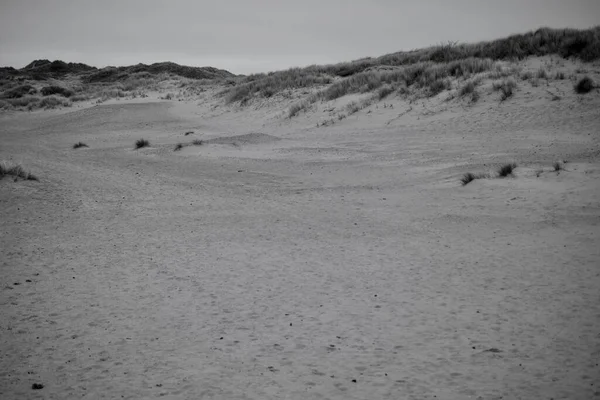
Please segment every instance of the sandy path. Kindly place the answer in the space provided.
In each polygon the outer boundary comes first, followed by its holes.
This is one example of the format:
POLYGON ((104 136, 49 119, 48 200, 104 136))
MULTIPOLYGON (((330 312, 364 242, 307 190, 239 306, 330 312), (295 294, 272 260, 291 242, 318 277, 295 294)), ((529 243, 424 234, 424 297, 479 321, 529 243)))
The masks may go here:
POLYGON ((215 125, 208 137, 219 137, 223 125, 188 117, 163 103, 98 107, 69 114, 3 121, 1 158, 17 157, 40 175, 41 182, 1 181, 2 257, 0 395, 6 398, 72 398, 359 399, 398 398, 483 399, 590 399, 599 391, 600 367, 599 176, 597 135, 597 102, 579 107, 577 116, 563 109, 508 107, 479 119, 448 115, 435 119, 413 119, 374 129, 339 127, 319 131, 265 128, 263 132, 284 140, 231 147, 218 143, 174 153, 171 149, 187 128, 215 125), (520 163, 516 179, 477 181, 463 188, 456 184, 461 172, 482 170, 512 159, 520 163), (567 170, 556 176, 548 164, 557 158, 569 159, 567 170), (153 148, 133 151, 132 142, 142 136, 152 140, 153 148), (81 139, 91 148, 74 152, 69 146, 81 139), (537 179, 534 172, 543 162, 547 171, 537 179), (35 381, 46 385, 41 391, 30 390, 35 381))

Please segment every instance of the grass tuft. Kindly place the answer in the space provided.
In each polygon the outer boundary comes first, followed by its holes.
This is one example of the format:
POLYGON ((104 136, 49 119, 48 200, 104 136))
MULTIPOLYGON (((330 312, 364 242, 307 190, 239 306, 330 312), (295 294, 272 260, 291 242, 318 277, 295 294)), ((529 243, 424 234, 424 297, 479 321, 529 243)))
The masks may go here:
POLYGON ((463 186, 464 186, 473 181, 477 179, 486 179, 490 177, 489 174, 484 173, 474 174, 470 172, 464 174, 460 180, 463 186))
POLYGON ((595 88, 594 82, 590 77, 586 76, 585 76, 576 84, 574 88, 577 94, 584 94, 589 93, 589 92, 595 88))
POLYGON ((513 174, 514 168, 515 170, 517 166, 516 163, 510 163, 502 165, 498 170, 497 173, 498 173, 498 177, 503 178, 513 174))
POLYGON ((21 165, 6 161, 2 161, 0 164, 0 179, 9 176, 15 176, 15 182, 19 177, 25 180, 29 180, 38 181, 38 178, 22 167, 21 165))
POLYGON ((201 146, 205 143, 203 142, 205 141, 198 139, 195 140, 191 143, 196 146, 201 146))
POLYGON ((144 139, 140 139, 135 142, 135 148, 138 149, 149 146, 150 144, 150 142, 148 140, 144 139))
POLYGON ((194 131, 188 131, 186 132, 185 132, 184 136, 188 136, 189 135, 194 134, 194 131))
POLYGON ((493 89, 496 91, 500 91, 501 93, 501 101, 504 101, 513 96, 514 90, 517 86, 516 82, 512 79, 508 79, 501 82, 497 82, 493 84, 493 89))
POLYGON ((179 151, 184 147, 182 143, 179 143, 175 146, 174 151, 179 151))
POLYGON ((73 145, 73 149, 76 149, 84 147, 89 147, 88 145, 82 142, 79 142, 73 145))
POLYGON ((554 171, 558 172, 565 169, 562 163, 558 161, 556 161, 553 165, 554 171))

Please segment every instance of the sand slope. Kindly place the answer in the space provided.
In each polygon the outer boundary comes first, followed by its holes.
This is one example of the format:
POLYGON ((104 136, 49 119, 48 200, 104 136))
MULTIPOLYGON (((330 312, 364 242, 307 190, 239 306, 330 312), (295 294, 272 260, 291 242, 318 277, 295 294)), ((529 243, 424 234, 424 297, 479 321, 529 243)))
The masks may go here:
POLYGON ((329 128, 315 128, 320 115, 304 115, 293 121, 274 118, 274 111, 215 109, 214 105, 179 102, 116 103, 70 112, 8 115, 2 116, 0 158, 21 161, 40 177, 40 182, 0 181, 1 247, 0 398, 62 399, 149 399, 592 399, 600 393, 600 237, 599 92, 552 101, 540 89, 501 103, 491 100, 467 108, 425 101, 410 105, 389 99, 395 108, 372 107, 329 128), (501 163, 517 161, 516 178, 476 180, 463 188, 457 181, 463 173, 493 171, 501 163), (173 145, 197 138, 207 142, 174 153, 173 145), (153 146, 133 151, 133 141, 145 137, 153 146), (565 171, 553 172, 552 162, 566 159, 565 171), (70 149, 79 139, 91 146, 87 149, 70 149), (31 390, 32 383, 43 383, 43 390, 31 390))

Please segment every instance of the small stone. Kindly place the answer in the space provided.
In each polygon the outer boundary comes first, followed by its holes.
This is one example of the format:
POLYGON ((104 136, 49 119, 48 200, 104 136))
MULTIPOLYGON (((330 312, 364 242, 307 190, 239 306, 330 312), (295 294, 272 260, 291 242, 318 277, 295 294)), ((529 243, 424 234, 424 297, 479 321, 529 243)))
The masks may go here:
POLYGON ((32 389, 35 390, 40 390, 44 388, 44 385, 42 384, 35 383, 32 385, 32 389))

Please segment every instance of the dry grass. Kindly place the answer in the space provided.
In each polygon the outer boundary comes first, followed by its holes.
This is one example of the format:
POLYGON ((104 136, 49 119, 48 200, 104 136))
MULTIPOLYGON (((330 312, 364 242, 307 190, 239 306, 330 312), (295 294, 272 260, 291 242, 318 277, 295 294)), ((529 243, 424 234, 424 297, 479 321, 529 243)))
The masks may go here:
POLYGON ((88 145, 82 142, 79 142, 73 145, 73 149, 76 149, 86 147, 86 148, 89 147, 88 145))
POLYGON ((470 172, 468 172, 463 175, 460 180, 461 184, 464 186, 477 179, 486 179, 490 178, 490 175, 486 173, 482 173, 474 174, 470 172))
MULTIPOLYGON (((392 84, 405 81, 407 86, 415 85, 416 88, 428 88, 427 95, 438 93, 447 87, 444 79, 450 77, 458 77, 495 69, 496 79, 515 73, 509 69, 505 70, 495 65, 495 61, 511 61, 523 59, 529 56, 559 55, 565 58, 575 57, 587 62, 600 59, 600 26, 586 30, 541 28, 533 32, 511 36, 494 41, 469 44, 449 43, 409 52, 401 52, 339 64, 298 68, 266 74, 256 74, 238 79, 230 80, 233 86, 223 92, 228 103, 251 99, 255 97, 270 97, 285 90, 312 87, 322 85, 331 85, 320 93, 319 99, 331 100, 349 93, 365 92, 375 90, 385 84, 392 84)), ((539 70, 538 74, 545 78, 546 73, 539 70)))
POLYGON ((15 181, 19 178, 26 180, 38 181, 38 178, 20 165, 9 161, 0 161, 0 179, 3 179, 4 177, 13 176, 15 181))
POLYGON ((140 139, 135 142, 135 149, 138 149, 150 146, 150 142, 148 140, 144 139, 140 139))
POLYGON ((498 177, 503 178, 504 178, 510 175, 513 175, 514 170, 517 166, 516 163, 509 163, 501 166, 497 171, 498 177))
POLYGON ((514 90, 517 86, 516 82, 512 79, 508 79, 503 81, 494 83, 492 88, 496 91, 500 91, 501 93, 501 101, 504 101, 513 96, 514 92, 514 90))

